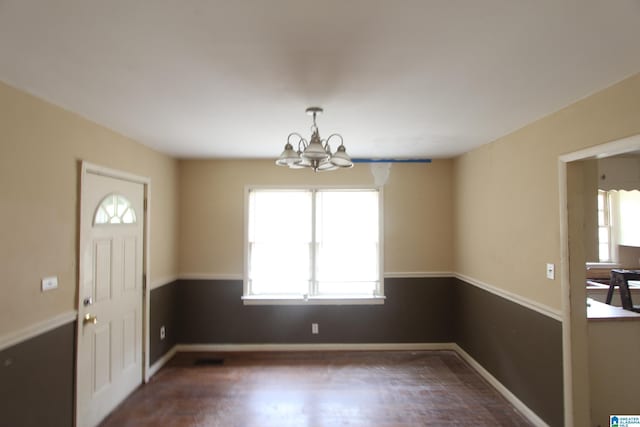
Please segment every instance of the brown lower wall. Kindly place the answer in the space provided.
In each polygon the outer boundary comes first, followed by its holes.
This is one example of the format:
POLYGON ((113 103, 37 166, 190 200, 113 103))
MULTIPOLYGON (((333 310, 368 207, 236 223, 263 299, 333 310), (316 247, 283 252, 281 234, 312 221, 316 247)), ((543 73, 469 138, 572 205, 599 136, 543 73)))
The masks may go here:
POLYGON ((193 344, 312 343, 397 343, 452 342, 452 319, 451 278, 398 279, 385 280, 385 291, 387 299, 384 305, 306 306, 245 306, 241 300, 243 285, 241 280, 179 280, 150 291, 150 364, 154 363, 178 343, 193 344), (311 323, 319 323, 320 335, 311 335, 311 323), (166 338, 160 339, 160 326, 165 326, 166 338))
POLYGON ((387 298, 384 305, 363 305, 269 306, 255 305, 245 306, 241 300, 243 285, 242 280, 180 280, 178 298, 180 324, 179 343, 400 343, 451 342, 453 338, 451 324, 453 320, 450 278, 397 278, 385 280, 385 293, 387 298), (311 323, 318 323, 320 334, 311 335, 311 323))
POLYGON ((178 329, 179 319, 178 315, 179 307, 177 303, 179 299, 179 289, 177 280, 156 288, 153 288, 150 292, 149 328, 150 327, 149 335, 150 351, 149 359, 151 365, 172 349, 178 342, 178 329), (164 326, 165 330, 165 338, 161 340, 160 329, 164 326))
MULTIPOLYGON (((150 358, 152 365, 178 343, 224 344, 275 343, 413 343, 456 342, 479 363, 550 426, 561 426, 563 422, 562 345, 562 326, 560 322, 457 279, 449 278, 385 279, 386 304, 375 306, 243 306, 241 299, 243 282, 236 280, 180 280, 152 290, 150 301, 150 358), (311 322, 320 324, 320 335, 311 335, 311 322), (167 335, 164 341, 159 339, 159 328, 165 324, 167 335)), ((0 351, 0 425, 23 426, 71 426, 73 421, 74 354, 75 323, 70 323, 9 348, 0 351)))
POLYGON ((562 323, 556 320, 455 278, 454 297, 456 303, 454 341, 550 426, 563 426, 563 373, 562 350, 562 323))
POLYGON ((73 425, 74 387, 75 322, 71 322, 6 349, 0 351, 0 426, 38 427, 68 427, 73 425))

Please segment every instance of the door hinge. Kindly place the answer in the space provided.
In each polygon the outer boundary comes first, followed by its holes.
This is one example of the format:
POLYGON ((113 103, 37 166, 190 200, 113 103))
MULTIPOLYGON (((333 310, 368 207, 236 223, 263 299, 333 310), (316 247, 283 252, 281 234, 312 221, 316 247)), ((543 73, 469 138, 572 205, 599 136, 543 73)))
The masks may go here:
POLYGON ((147 282, 147 275, 145 274, 143 274, 143 281, 142 279, 143 285, 143 289, 146 290, 147 282))
POLYGON ((146 197, 143 202, 143 207, 144 211, 146 211, 148 207, 148 200, 146 197))

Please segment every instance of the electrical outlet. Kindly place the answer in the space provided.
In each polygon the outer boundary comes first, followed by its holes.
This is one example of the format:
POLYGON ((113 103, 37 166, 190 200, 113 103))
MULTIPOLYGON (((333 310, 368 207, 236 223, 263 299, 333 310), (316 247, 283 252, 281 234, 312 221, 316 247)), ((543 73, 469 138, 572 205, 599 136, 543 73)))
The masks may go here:
POLYGON ((312 334, 319 334, 319 324, 317 323, 312 323, 312 334))
POLYGON ((163 340, 164 340, 166 336, 166 332, 164 324, 160 329, 160 339, 163 340))

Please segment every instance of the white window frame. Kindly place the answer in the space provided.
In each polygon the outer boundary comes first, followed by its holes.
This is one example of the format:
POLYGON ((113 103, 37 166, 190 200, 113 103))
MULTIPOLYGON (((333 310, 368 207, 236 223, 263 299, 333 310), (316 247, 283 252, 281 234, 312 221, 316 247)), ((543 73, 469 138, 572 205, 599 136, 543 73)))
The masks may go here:
POLYGON ((599 207, 600 202, 598 199, 598 236, 600 236, 600 230, 605 229, 608 237, 608 259, 600 259, 600 247, 601 243, 598 237, 598 255, 600 264, 607 263, 615 263, 617 260, 617 255, 614 250, 616 246, 615 241, 615 231, 613 221, 613 210, 612 195, 610 191, 602 190, 598 190, 598 198, 603 197, 603 207, 602 211, 604 219, 604 224, 600 224, 600 214, 601 210, 599 207))
MULTIPOLYGON (((244 254, 243 293, 242 300, 245 305, 375 305, 384 304, 385 299, 384 288, 384 238, 383 227, 384 223, 383 208, 383 188, 375 186, 354 186, 300 185, 278 186, 268 186, 246 185, 245 190, 244 205, 244 254), (338 296, 320 295, 286 296, 250 295, 249 282, 249 199, 251 190, 307 190, 311 191, 328 190, 376 190, 378 194, 379 232, 379 284, 375 294, 371 296, 338 296)), ((312 287, 317 286, 312 283, 312 287)))

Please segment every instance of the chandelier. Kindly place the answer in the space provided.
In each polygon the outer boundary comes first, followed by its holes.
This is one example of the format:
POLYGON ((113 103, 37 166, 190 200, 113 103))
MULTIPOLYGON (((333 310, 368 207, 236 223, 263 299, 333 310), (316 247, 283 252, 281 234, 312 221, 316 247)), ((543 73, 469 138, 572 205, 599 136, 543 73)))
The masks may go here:
POLYGON ((282 153, 275 163, 279 166, 287 166, 293 169, 311 168, 314 172, 335 170, 341 168, 349 168, 353 167, 353 162, 346 152, 342 136, 336 133, 332 134, 325 140, 320 138, 316 120, 317 114, 322 113, 323 109, 319 107, 308 107, 305 112, 313 117, 313 123, 311 127, 311 137, 309 141, 298 133, 294 132, 287 137, 287 142, 282 153), (332 138, 339 141, 339 145, 334 153, 332 153, 329 143, 332 138), (293 150, 295 145, 297 145, 297 150, 293 150))

